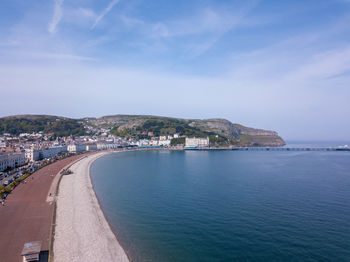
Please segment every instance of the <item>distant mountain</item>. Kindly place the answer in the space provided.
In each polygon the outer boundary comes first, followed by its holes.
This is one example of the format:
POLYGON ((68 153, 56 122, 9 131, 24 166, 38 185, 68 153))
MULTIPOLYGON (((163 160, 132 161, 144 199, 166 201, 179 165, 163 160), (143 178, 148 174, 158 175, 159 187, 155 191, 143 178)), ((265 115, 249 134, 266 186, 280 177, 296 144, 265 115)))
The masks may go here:
POLYGON ((45 133, 53 133, 57 136, 78 135, 82 135, 92 131, 96 132, 107 129, 113 134, 125 137, 135 138, 139 139, 144 138, 150 138, 150 136, 172 135, 176 134, 188 136, 205 137, 209 136, 212 145, 266 146, 281 146, 285 144, 284 140, 277 134, 277 132, 246 127, 238 124, 234 124, 227 120, 223 119, 186 119, 146 115, 113 115, 96 118, 89 117, 80 119, 74 119, 62 117, 45 115, 20 115, 0 118, 0 133, 9 133, 18 135, 20 133, 28 133, 42 131, 45 133))

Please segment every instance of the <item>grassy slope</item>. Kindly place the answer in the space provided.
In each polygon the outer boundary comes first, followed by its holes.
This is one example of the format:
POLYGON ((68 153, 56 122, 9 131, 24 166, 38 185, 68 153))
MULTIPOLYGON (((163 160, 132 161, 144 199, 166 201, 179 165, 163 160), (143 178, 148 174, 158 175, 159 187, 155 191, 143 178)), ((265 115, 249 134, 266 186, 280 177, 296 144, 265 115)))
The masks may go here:
POLYGON ((149 138, 144 132, 153 132, 155 136, 164 135, 172 135, 177 132, 182 135, 191 136, 204 137, 209 136, 212 143, 224 145, 231 144, 237 145, 264 146, 280 146, 284 144, 283 140, 276 132, 246 127, 238 124, 233 124, 229 121, 224 119, 186 119, 147 115, 112 115, 99 118, 93 118, 73 119, 61 117, 44 115, 22 115, 9 117, 0 118, 0 133, 8 132, 13 134, 37 132, 40 131, 53 133, 58 136, 77 135, 86 134, 81 122, 94 127, 102 127, 112 129, 112 133, 126 137, 145 138, 149 138))
POLYGON ((56 136, 82 135, 84 135, 85 131, 83 126, 78 120, 60 117, 53 116, 39 115, 23 115, 19 116, 0 118, 0 133, 9 133, 14 135, 18 135, 21 133, 30 133, 37 132, 52 133, 56 136))

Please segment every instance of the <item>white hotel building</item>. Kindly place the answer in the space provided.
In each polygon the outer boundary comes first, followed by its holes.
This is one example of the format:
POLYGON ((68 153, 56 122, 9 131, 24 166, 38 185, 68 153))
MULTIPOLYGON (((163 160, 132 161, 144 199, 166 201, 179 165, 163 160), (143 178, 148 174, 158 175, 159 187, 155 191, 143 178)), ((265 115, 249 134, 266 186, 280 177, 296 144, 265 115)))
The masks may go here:
POLYGON ((67 146, 67 151, 71 153, 81 152, 86 151, 94 151, 98 150, 98 145, 94 144, 71 144, 67 146))
POLYGON ((36 161, 41 159, 50 158, 60 153, 63 153, 67 151, 67 146, 55 146, 53 147, 46 148, 40 149, 36 149, 32 148, 28 149, 25 150, 25 156, 27 160, 31 162, 36 161))
POLYGON ((0 171, 3 171, 7 169, 8 167, 13 168, 14 168, 25 165, 26 161, 25 153, 23 152, 12 152, 8 153, 0 153, 0 171))
POLYGON ((67 146, 67 148, 68 152, 73 153, 86 151, 86 145, 84 144, 71 144, 67 146))
POLYGON ((186 137, 185 142, 185 147, 188 148, 209 148, 209 137, 205 138, 190 138, 186 137))

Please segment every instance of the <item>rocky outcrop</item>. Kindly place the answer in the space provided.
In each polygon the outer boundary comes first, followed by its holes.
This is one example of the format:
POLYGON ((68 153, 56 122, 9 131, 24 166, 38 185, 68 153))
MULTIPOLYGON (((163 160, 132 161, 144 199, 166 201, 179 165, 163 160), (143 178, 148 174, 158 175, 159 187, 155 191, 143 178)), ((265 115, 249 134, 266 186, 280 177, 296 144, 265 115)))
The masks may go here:
POLYGON ((169 119, 179 121, 187 124, 192 127, 197 128, 202 131, 213 133, 226 138, 230 141, 230 144, 240 146, 281 146, 285 145, 284 140, 274 131, 252 128, 238 124, 234 124, 227 120, 219 118, 207 119, 187 119, 163 117, 159 116, 141 115, 115 115, 113 116, 106 116, 95 120, 98 122, 108 124, 112 127, 117 126, 119 131, 126 129, 135 128, 142 125, 148 120, 155 120, 160 121, 169 119))
POLYGON ((279 136, 277 132, 268 130, 258 129, 248 127, 238 124, 233 124, 229 121, 225 119, 206 119, 204 120, 195 120, 191 121, 190 125, 194 126, 207 131, 213 131, 219 134, 232 139, 232 144, 242 146, 281 146, 285 145, 284 140, 279 136))

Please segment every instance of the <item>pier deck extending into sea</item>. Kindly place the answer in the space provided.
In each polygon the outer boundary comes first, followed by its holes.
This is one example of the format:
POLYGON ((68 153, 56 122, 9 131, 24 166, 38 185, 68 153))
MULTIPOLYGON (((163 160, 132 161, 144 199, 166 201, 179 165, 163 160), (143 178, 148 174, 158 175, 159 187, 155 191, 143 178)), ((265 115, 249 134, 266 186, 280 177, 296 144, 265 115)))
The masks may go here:
POLYGON ((350 152, 350 148, 348 147, 216 147, 214 148, 185 148, 185 150, 224 150, 243 151, 345 151, 350 152))
POLYGON ((245 147, 241 148, 234 148, 231 150, 238 150, 245 151, 243 150, 258 151, 350 151, 350 148, 329 147, 328 147, 245 147))

